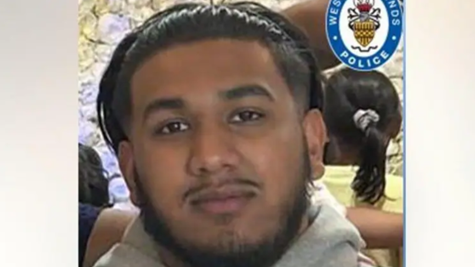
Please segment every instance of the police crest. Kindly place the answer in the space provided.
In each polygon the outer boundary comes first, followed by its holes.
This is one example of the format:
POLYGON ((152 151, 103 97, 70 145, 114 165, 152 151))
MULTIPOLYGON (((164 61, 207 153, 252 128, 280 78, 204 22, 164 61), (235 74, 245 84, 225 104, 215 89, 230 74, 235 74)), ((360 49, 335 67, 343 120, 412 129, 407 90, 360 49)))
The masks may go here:
POLYGON ((370 71, 378 68, 387 62, 397 50, 402 36, 403 22, 403 15, 398 0, 329 0, 326 16, 326 27, 327 39, 336 57, 344 64, 353 69, 360 71, 370 71))
POLYGON ((373 40, 375 36, 376 32, 380 26, 380 17, 381 10, 374 7, 374 0, 353 0, 354 8, 349 8, 348 10, 349 28, 353 31, 354 37, 360 46, 352 46, 353 49, 357 49, 361 52, 368 52, 373 49, 377 49, 379 46, 369 46, 373 40))

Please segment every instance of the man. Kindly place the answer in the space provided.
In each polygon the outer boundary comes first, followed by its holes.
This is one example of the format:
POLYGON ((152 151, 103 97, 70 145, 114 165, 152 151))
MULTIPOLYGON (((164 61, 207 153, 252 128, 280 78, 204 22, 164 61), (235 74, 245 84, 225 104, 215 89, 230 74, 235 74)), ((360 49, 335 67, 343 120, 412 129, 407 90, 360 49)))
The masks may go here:
POLYGON ((209 5, 203 4, 180 4, 156 14, 119 44, 101 82, 98 101, 101 129, 119 157, 120 166, 130 189, 132 202, 141 209, 140 219, 134 222, 120 243, 112 248, 95 266, 100 267, 112 266, 229 267, 307 266, 332 267, 373 266, 358 254, 362 242, 355 228, 333 209, 325 205, 311 206, 309 196, 311 181, 323 174, 322 156, 326 133, 321 114, 322 91, 317 68, 305 37, 283 17, 259 5, 249 4, 209 5))

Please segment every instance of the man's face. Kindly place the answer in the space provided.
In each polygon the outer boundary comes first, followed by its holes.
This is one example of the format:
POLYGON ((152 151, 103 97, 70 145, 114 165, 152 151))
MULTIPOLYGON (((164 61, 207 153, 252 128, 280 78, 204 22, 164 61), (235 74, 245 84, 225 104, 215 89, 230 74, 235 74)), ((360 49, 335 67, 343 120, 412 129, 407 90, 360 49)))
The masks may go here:
POLYGON ((305 190, 311 174, 310 159, 312 155, 321 156, 321 147, 323 128, 320 115, 313 113, 302 118, 289 88, 280 74, 268 49, 256 42, 229 40, 210 40, 175 46, 153 56, 136 71, 131 83, 132 109, 130 128, 130 142, 121 143, 120 160, 122 169, 131 190, 132 201, 142 209, 146 218, 144 223, 156 240, 176 254, 198 251, 204 255, 227 256, 252 251, 256 254, 258 249, 266 245, 271 252, 279 241, 284 248, 307 221, 303 219, 306 206, 305 190))

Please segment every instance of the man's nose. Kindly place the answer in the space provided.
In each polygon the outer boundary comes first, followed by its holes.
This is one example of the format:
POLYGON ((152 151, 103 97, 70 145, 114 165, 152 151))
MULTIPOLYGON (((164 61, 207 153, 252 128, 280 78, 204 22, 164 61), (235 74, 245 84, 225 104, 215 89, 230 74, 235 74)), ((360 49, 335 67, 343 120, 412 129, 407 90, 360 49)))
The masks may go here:
POLYGON ((221 128, 216 126, 214 127, 207 127, 206 129, 203 127, 198 131, 193 134, 193 138, 191 144, 189 164, 189 168, 191 173, 196 176, 217 174, 224 171, 232 169, 238 164, 239 158, 231 134, 224 129, 219 129, 221 128))

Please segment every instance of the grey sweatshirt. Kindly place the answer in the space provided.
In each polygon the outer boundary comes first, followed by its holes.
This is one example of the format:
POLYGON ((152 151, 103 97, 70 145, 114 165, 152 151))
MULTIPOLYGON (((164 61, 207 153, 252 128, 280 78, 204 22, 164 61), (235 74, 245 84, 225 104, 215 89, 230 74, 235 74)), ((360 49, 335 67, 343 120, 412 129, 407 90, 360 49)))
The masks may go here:
MULTIPOLYGON (((360 250, 364 245, 356 228, 348 221, 331 207, 325 204, 317 206, 312 206, 309 212, 313 222, 309 227, 298 239, 273 267, 372 267, 373 265, 370 260, 359 253, 360 250)), ((93 267, 167 267, 162 264, 157 252, 155 243, 144 231, 140 220, 136 220, 131 226, 125 234, 121 243, 117 244, 96 263, 93 267)))

